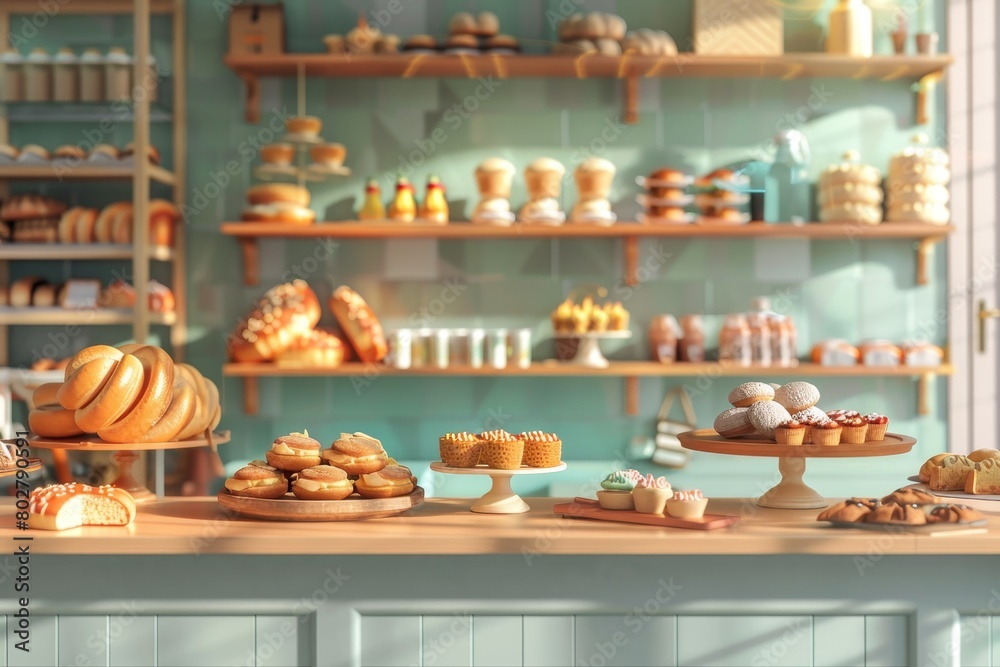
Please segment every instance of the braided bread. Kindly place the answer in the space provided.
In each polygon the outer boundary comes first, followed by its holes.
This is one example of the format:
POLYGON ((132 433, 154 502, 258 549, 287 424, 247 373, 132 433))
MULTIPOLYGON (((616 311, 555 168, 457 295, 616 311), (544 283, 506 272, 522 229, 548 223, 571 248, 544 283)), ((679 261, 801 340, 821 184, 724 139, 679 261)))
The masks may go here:
POLYGON ((71 437, 85 433, 95 433, 106 442, 121 443, 164 442, 193 437, 217 426, 222 416, 217 387, 194 368, 185 364, 175 364, 163 350, 154 346, 128 344, 120 349, 102 345, 86 348, 69 360, 63 384, 47 385, 39 393, 35 408, 29 414, 29 424, 33 432, 44 437, 71 437))
POLYGON ((295 280, 268 290, 245 319, 240 321, 228 342, 230 356, 235 362, 250 363, 270 361, 290 347, 294 341, 309 334, 319 321, 321 314, 319 302, 315 294, 305 281, 295 280))

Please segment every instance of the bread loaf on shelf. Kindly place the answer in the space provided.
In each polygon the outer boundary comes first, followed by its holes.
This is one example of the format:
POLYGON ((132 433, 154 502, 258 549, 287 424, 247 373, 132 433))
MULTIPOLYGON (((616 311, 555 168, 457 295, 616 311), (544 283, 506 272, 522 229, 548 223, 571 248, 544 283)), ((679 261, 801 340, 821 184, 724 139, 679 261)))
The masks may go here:
POLYGON ((321 313, 319 301, 315 294, 305 281, 296 280, 276 286, 267 291, 244 319, 240 321, 228 342, 230 356, 234 361, 253 363, 273 360, 276 356, 289 348, 294 341, 308 334, 319 321, 321 313))
POLYGON ((386 339, 382 326, 374 312, 361 295, 349 287, 341 285, 329 299, 329 306, 360 360, 367 363, 379 362, 388 354, 388 348, 386 339))

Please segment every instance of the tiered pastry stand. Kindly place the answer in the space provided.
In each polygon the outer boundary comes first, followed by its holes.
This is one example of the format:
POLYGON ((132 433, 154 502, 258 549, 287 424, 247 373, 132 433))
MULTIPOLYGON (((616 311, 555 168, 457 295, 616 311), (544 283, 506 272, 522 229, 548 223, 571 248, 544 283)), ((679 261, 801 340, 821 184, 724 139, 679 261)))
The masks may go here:
POLYGON ((138 452, 175 449, 196 448, 227 443, 230 439, 230 431, 222 431, 195 438, 180 441, 120 444, 101 441, 82 441, 73 438, 63 439, 52 439, 33 436, 28 437, 29 446, 44 449, 57 449, 77 451, 114 451, 114 460, 119 464, 119 475, 112 484, 129 492, 137 503, 149 502, 156 499, 156 495, 135 477, 133 467, 138 458, 138 452))
POLYGON ((600 340, 621 340, 631 338, 631 331, 605 331, 603 332, 590 332, 583 334, 556 334, 561 337, 579 339, 579 344, 575 356, 565 363, 590 368, 607 368, 610 364, 600 349, 600 340))
POLYGON ((546 468, 533 468, 523 467, 511 470, 496 469, 481 465, 471 468, 461 468, 448 466, 442 462, 434 462, 429 465, 431 470, 444 474, 467 475, 489 475, 492 480, 492 486, 489 492, 480 498, 471 506, 470 510, 477 513, 508 514, 524 513, 530 511, 530 506, 511 489, 511 478, 515 476, 553 473, 565 470, 568 464, 561 462, 558 466, 546 468))
POLYGON ((816 509, 828 506, 828 500, 803 482, 806 458, 837 458, 885 456, 907 453, 917 441, 912 437, 888 433, 883 441, 860 444, 842 444, 835 446, 803 445, 799 446, 781 445, 769 440, 749 438, 727 439, 720 436, 712 429, 701 429, 682 433, 677 436, 683 447, 693 450, 721 454, 778 458, 778 468, 781 475, 781 481, 757 499, 757 505, 770 508, 787 509, 816 509))

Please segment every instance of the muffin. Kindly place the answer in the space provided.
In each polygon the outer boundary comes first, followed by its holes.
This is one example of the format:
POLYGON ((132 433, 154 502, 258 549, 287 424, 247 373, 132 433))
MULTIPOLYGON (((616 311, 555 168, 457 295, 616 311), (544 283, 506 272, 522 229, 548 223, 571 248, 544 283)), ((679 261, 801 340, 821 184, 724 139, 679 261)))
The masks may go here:
POLYGON ((814 429, 818 428, 830 420, 826 416, 821 417, 811 416, 812 417, 800 418, 795 419, 805 426, 805 431, 803 439, 803 444, 814 444, 813 433, 814 429))
POLYGON ((812 427, 811 431, 813 443, 823 446, 836 446, 840 444, 843 427, 835 421, 831 420, 826 422, 812 427))
POLYGON ((451 467, 468 468, 479 465, 482 442, 477 435, 466 432, 459 433, 449 433, 439 438, 439 451, 442 462, 451 467))
POLYGON ((867 436, 867 441, 883 441, 887 431, 889 420, 886 416, 874 413, 863 416, 868 425, 867 436))
POLYGON ((491 468, 510 470, 518 469, 521 465, 524 452, 525 444, 521 438, 501 429, 482 433, 479 437, 483 441, 480 454, 480 462, 491 468))
POLYGON ((791 419, 779 424, 774 433, 777 444, 790 445, 798 446, 803 444, 806 431, 806 426, 797 420, 791 419))
POLYGON ((598 501, 603 509, 614 510, 635 510, 634 499, 632 493, 635 487, 642 476, 637 470, 618 470, 608 475, 601 483, 602 490, 597 492, 598 501))
POLYGON ((541 468, 557 467, 561 461, 562 441, 554 434, 547 434, 540 431, 522 432, 520 436, 524 443, 523 463, 528 467, 541 468))
POLYGON ((857 416, 843 419, 837 422, 842 426, 841 442, 847 444, 862 444, 866 442, 867 438, 868 425, 866 420, 863 417, 857 416))
POLYGON ((318 465, 299 471, 293 476, 292 491, 297 498, 307 500, 338 500, 346 498, 354 492, 354 485, 343 470, 329 465, 318 465))

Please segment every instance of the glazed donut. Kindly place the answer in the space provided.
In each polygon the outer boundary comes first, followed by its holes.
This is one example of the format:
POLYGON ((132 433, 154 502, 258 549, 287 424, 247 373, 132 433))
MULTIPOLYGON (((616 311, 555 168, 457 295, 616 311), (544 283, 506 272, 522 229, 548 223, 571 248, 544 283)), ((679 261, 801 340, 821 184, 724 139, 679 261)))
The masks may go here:
POLYGON ((714 430, 721 436, 727 438, 733 438, 748 435, 754 435, 757 431, 750 423, 748 415, 748 408, 744 407, 736 407, 725 410, 714 420, 714 430))
POLYGON ((195 391, 187 381, 179 375, 175 375, 170 405, 159 419, 137 442, 171 442, 191 422, 194 416, 197 403, 195 391))
POLYGON ((36 387, 32 395, 31 403, 34 408, 40 408, 46 406, 51 406, 60 405, 57 396, 59 391, 63 383, 46 383, 36 387))
POLYGON ((98 435, 105 441, 119 443, 142 442, 150 428, 163 416, 171 402, 173 389, 174 371, 174 364, 166 352, 156 346, 147 346, 138 350, 131 356, 140 362, 145 380, 141 394, 137 400, 120 419, 97 430, 98 435))
POLYGON ((738 386, 731 391, 728 396, 728 401, 735 407, 748 407, 752 404, 759 401, 773 400, 775 395, 775 389, 768 384, 761 382, 748 382, 738 386))
POLYGON ((94 433, 111 425, 127 413, 143 389, 144 375, 142 362, 135 355, 124 355, 117 363, 114 370, 95 399, 75 412, 77 425, 85 432, 94 433))
POLYGON ((59 438, 65 438, 80 435, 85 432, 75 423, 74 412, 63 408, 58 405, 47 405, 30 410, 28 419, 30 431, 42 437, 59 438))
POLYGON ((769 439, 774 439, 774 431, 778 425, 791 419, 791 415, 782 405, 775 401, 760 401, 751 405, 748 409, 747 416, 751 424, 760 434, 769 439))
POLYGON ((78 368, 62 385, 58 392, 58 403, 67 410, 77 410, 87 405, 93 401, 111 378, 112 372, 120 362, 110 357, 103 357, 91 361, 78 368))
POLYGON ((774 400, 791 412, 800 412, 816 405, 820 399, 820 391, 813 385, 806 382, 797 381, 788 383, 784 385, 775 391, 774 400))
POLYGON ((110 358, 119 362, 126 353, 111 346, 103 345, 96 345, 85 348, 71 358, 66 366, 64 379, 68 380, 79 368, 93 360, 101 358, 110 358))
POLYGON ((272 360, 291 345, 293 341, 308 334, 317 324, 321 315, 320 304, 315 294, 305 281, 295 280, 290 283, 279 285, 267 291, 246 318, 240 322, 228 342, 230 356, 234 361, 242 363, 253 363, 272 360))

